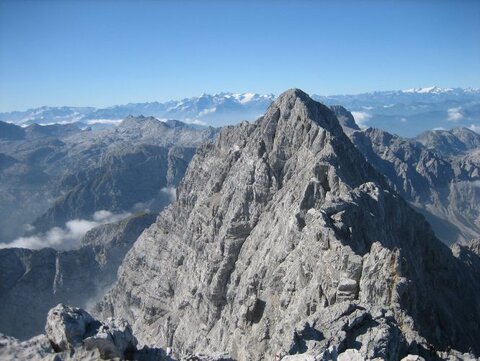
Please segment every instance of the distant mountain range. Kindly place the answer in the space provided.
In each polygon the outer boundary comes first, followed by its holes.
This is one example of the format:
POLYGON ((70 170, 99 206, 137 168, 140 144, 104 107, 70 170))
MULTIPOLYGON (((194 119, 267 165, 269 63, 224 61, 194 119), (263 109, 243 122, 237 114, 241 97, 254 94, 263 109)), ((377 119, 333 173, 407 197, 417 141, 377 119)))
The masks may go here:
MULTIPOLYGON (((79 129, 78 124, 32 125, 21 127, 0 121, 0 249, 3 242, 9 242, 23 235, 33 236, 24 226, 28 223, 36 229, 34 233, 51 234, 48 230, 64 226, 66 222, 76 219, 91 219, 93 213, 100 210, 107 210, 114 213, 123 214, 147 210, 157 212, 170 202, 173 190, 181 179, 198 145, 215 137, 216 130, 212 128, 198 129, 177 121, 161 122, 151 117, 128 117, 115 127, 97 130, 79 129)), ((18 239, 29 244, 33 241, 44 246, 54 238, 48 237, 39 239, 28 237, 18 239)), ((74 242, 79 237, 73 237, 74 242)))
POLYGON ((416 88, 397 91, 386 91, 353 95, 320 96, 316 95, 312 98, 328 105, 340 104, 350 110, 354 116, 357 123, 363 128, 373 127, 382 129, 395 134, 408 137, 413 137, 427 130, 438 129, 449 129, 457 127, 466 127, 477 132, 480 128, 480 89, 442 88, 434 87, 416 88))
POLYGON ((187 98, 177 101, 138 103, 131 103, 103 108, 83 107, 44 107, 6 113, 0 113, 0 120, 14 123, 18 125, 64 123, 78 122, 93 126, 100 124, 118 124, 125 118, 129 116, 153 116, 160 119, 177 119, 191 124, 217 126, 236 123, 242 120, 255 119, 260 116, 275 98, 273 94, 263 95, 251 93, 234 94, 230 93, 221 93, 216 95, 203 94, 199 97, 187 98))
MULTIPOLYGON (((375 127, 403 136, 412 137, 430 129, 450 129, 456 127, 467 127, 473 130, 480 130, 480 89, 442 88, 434 86, 393 91, 383 91, 351 95, 313 95, 312 98, 328 105, 341 105, 352 111, 356 121, 362 128, 375 127)), ((176 119, 188 123, 200 125, 219 126, 238 123, 243 120, 254 120, 262 114, 276 97, 272 94, 240 93, 224 93, 211 95, 207 94, 175 101, 139 103, 131 103, 103 108, 83 107, 43 107, 20 111, 0 113, 0 120, 24 126, 32 124, 74 123, 78 122, 83 126, 100 127, 119 124, 121 120, 129 116, 151 116, 161 119, 176 119)))

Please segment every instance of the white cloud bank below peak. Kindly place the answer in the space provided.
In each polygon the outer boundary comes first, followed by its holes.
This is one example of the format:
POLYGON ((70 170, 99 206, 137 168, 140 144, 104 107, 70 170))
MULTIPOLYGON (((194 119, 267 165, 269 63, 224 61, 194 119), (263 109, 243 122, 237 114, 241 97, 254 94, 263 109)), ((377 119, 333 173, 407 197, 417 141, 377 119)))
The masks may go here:
POLYGON ((363 129, 367 128, 368 126, 367 124, 369 119, 371 118, 371 114, 368 113, 363 111, 352 111, 351 113, 353 116, 358 126, 363 129))
POLYGON ((44 233, 19 238, 9 243, 0 243, 0 249, 9 248, 16 248, 39 249, 48 247, 60 250, 70 250, 80 247, 80 242, 84 235, 90 230, 100 225, 119 221, 129 216, 131 213, 122 213, 116 214, 106 210, 101 210, 94 213, 91 220, 81 219, 76 219, 67 221, 64 227, 54 227, 44 233))
POLYGON ((464 117, 464 116, 461 110, 463 109, 460 107, 454 107, 456 108, 451 108, 447 110, 447 120, 453 122, 457 122, 463 119, 464 117))

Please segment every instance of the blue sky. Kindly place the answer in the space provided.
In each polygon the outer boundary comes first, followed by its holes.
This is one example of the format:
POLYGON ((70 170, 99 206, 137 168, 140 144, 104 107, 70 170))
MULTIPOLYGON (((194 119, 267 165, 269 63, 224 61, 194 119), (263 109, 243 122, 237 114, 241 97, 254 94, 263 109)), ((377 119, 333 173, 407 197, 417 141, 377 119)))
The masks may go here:
POLYGON ((44 105, 84 105, 103 106, 124 103, 174 99, 219 91, 277 93, 291 87, 299 87, 310 93, 331 94, 397 89, 434 85, 449 87, 480 87, 480 1, 379 1, 121 1, 44 1, 0 0, 0 111, 18 110, 44 105))

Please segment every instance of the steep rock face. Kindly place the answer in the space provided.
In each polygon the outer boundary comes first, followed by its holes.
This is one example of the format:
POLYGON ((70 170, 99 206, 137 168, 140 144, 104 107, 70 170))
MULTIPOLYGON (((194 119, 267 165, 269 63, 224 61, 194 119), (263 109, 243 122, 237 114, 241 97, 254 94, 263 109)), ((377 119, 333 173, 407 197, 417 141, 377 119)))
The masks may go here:
POLYGON ((480 239, 476 239, 471 241, 467 245, 456 244, 452 245, 452 253, 463 262, 466 267, 469 268, 474 278, 480 278, 480 239))
POLYGON ((473 153, 458 157, 450 158, 427 148, 420 143, 393 135, 379 129, 370 128, 363 131, 347 132, 351 140, 377 170, 385 176, 392 187, 426 217, 433 227, 438 238, 448 245, 457 241, 464 242, 480 236, 480 210, 477 205, 480 198, 480 189, 478 185, 480 170, 478 159, 473 153))
POLYGON ((97 309, 98 313, 123 317, 129 320, 140 341, 173 348, 179 354, 191 351, 228 351, 237 360, 272 359, 277 352, 322 354, 337 342, 340 352, 353 347, 365 357, 383 357, 394 360, 407 355, 407 349, 427 353, 426 349, 455 347, 465 351, 470 347, 480 353, 478 341, 480 312, 479 283, 450 251, 435 238, 428 223, 392 191, 381 176, 369 165, 343 132, 338 120, 330 109, 312 100, 300 90, 290 90, 280 96, 263 117, 253 124, 246 123, 223 129, 214 145, 202 147, 194 158, 177 192, 177 201, 163 212, 152 226, 141 235, 121 266, 117 283, 97 309), (321 321, 312 323, 299 333, 294 329, 310 317, 321 321), (352 312, 365 314, 358 321, 348 320, 352 312), (321 325, 329 314, 333 322, 321 325), (337 319, 338 325, 328 329, 337 319))
POLYGON ((464 128, 457 128, 450 131, 433 131, 427 132, 413 140, 400 137, 378 129, 371 128, 361 131, 350 122, 340 120, 348 118, 343 107, 330 107, 336 114, 346 134, 374 167, 385 176, 391 187, 427 218, 438 238, 448 245, 458 242, 465 243, 480 236, 480 211, 477 205, 480 198, 480 189, 478 185, 480 173, 480 159, 477 141, 480 136, 471 130, 464 128))
POLYGON ((115 281, 118 268, 127 252, 144 229, 154 222, 156 216, 149 214, 143 214, 130 217, 122 221, 97 227, 88 232, 83 239, 83 245, 80 249, 62 252, 47 248, 39 250, 17 249, 0 249, 0 332, 22 339, 34 336, 42 332, 46 313, 52 307, 60 302, 76 304, 86 308, 102 296, 115 281))

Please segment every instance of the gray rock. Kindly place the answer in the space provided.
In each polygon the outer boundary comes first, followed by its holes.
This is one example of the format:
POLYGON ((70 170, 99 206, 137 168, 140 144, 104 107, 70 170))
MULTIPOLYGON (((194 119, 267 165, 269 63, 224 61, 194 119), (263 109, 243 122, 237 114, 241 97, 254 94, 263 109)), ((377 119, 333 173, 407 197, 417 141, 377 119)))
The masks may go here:
POLYGON ((99 328, 92 316, 82 309, 69 307, 62 304, 60 304, 48 311, 47 322, 45 328, 45 334, 52 344, 53 348, 57 351, 65 351, 71 347, 80 346, 86 334, 94 331, 94 328, 99 328))
MULTIPOLYGON (((95 319, 87 312, 79 308, 59 304, 49 311, 45 328, 46 334, 37 336, 25 341, 21 342, 11 337, 0 334, 0 360, 63 361, 94 361, 102 359, 109 360, 166 361, 175 361, 170 356, 171 352, 165 352, 163 349, 145 346, 138 348, 137 341, 128 322, 120 319, 110 318, 105 323, 95 319)), ((208 355, 200 354, 189 356, 181 360, 202 361, 233 361, 226 353, 217 353, 208 355)))
POLYGON ((369 129, 362 131, 346 131, 351 140, 377 170, 385 176, 390 186, 416 209, 424 215, 432 226, 438 238, 448 245, 457 242, 466 242, 473 238, 480 238, 480 225, 478 221, 480 214, 480 210, 477 206, 480 196, 480 189, 477 185, 480 178, 480 161, 477 152, 472 152, 451 157, 427 148, 419 142, 399 137, 378 129, 369 129))
POLYGON ((433 130, 424 132, 415 138, 415 139, 429 149, 447 156, 458 155, 477 148, 480 146, 480 134, 477 133, 467 128, 455 128, 449 131, 447 130, 433 130))
POLYGON ((106 359, 118 357, 119 358, 123 358, 125 354, 135 352, 136 350, 137 341, 133 335, 131 328, 127 321, 110 318, 100 326, 94 335, 86 337, 83 341, 83 344, 87 350, 98 349, 102 357, 106 359))
POLYGON ((184 361, 235 361, 226 353, 216 353, 212 354, 200 354, 190 355, 182 358, 181 360, 184 361))
POLYGON ((341 126, 345 129, 357 130, 360 131, 359 127, 356 123, 354 118, 351 112, 350 112, 342 106, 338 105, 334 105, 329 108, 333 111, 337 118, 341 126))
POLYGON ((132 211, 139 203, 153 212, 158 212, 171 201, 159 191, 165 187, 175 187, 183 176, 184 172, 198 145, 215 137, 216 130, 212 128, 197 129, 180 122, 162 122, 150 117, 129 117, 116 127, 94 131, 81 129, 72 124, 41 126, 35 124, 24 128, 0 122, 0 149, 0 241, 7 243, 30 232, 24 227, 30 223, 36 227, 33 232, 38 233, 46 232, 55 226, 64 227, 66 221, 79 218, 90 219, 96 210, 108 210, 114 212, 132 211))
POLYGON ((143 230, 153 223, 156 215, 139 213, 116 223, 99 226, 89 231, 82 240, 83 245, 79 250, 59 251, 51 249, 34 250, 20 249, 0 249, 0 332, 25 340, 43 331, 45 319, 48 310, 59 303, 76 304, 87 309, 100 299, 116 280, 118 269, 126 254, 143 230))
POLYGON ((104 317, 115 316, 129 320, 136 335, 142 343, 172 348, 177 354, 227 352, 236 360, 271 359, 283 352, 319 357, 326 352, 342 354, 346 349, 355 349, 366 359, 398 360, 410 353, 431 359, 437 356, 437 350, 455 349, 480 353, 478 340, 480 312, 479 280, 473 277, 470 269, 436 238, 425 219, 404 202, 348 139, 333 112, 296 89, 282 94, 266 113, 253 124, 246 123, 222 129, 214 145, 200 147, 177 191, 177 201, 160 214, 156 222, 140 236, 121 266, 117 283, 95 310, 104 317))
POLYGON ((49 339, 44 335, 40 335, 23 342, 21 342, 14 338, 0 334, 0 360, 30 360, 34 361, 39 360, 55 360, 54 351, 49 339))
POLYGON ((364 359, 360 352, 355 349, 347 349, 338 356, 337 360, 340 361, 364 361, 364 359))

